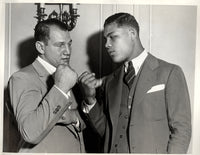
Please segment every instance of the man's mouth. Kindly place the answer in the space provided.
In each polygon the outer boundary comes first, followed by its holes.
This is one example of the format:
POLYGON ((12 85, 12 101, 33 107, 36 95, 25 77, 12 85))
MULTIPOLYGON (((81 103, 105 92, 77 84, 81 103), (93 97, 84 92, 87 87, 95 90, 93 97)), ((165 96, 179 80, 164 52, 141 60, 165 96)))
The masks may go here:
POLYGON ((108 51, 109 55, 111 55, 111 56, 115 54, 115 51, 108 51))
POLYGON ((62 60, 67 61, 71 60, 70 59, 70 57, 65 57, 67 58, 62 58, 62 60))
POLYGON ((63 58, 61 59, 62 63, 64 63, 69 64, 70 60, 70 58, 63 58))

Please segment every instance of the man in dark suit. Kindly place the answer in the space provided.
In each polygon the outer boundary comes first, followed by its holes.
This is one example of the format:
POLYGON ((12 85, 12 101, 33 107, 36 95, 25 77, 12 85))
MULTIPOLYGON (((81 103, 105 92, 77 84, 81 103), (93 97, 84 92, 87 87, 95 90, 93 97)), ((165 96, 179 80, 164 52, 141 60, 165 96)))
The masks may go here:
POLYGON ((88 114, 88 118, 93 124, 98 132, 104 139, 104 152, 121 153, 186 153, 190 142, 191 134, 191 114, 188 90, 184 75, 180 67, 176 65, 168 63, 153 56, 144 49, 139 38, 139 25, 133 16, 127 13, 117 13, 107 18, 104 24, 104 37, 106 38, 106 42, 105 46, 113 61, 117 63, 124 63, 119 68, 110 75, 104 78, 103 83, 102 80, 96 79, 94 73, 85 72, 79 77, 79 81, 82 87, 83 92, 85 96, 85 102, 83 105, 83 111, 88 114), (103 99, 102 103, 96 100, 95 96, 96 94, 95 88, 99 87, 101 86, 103 99))
POLYGON ((18 127, 22 137, 22 140, 19 145, 19 152, 60 153, 77 153, 85 151, 83 142, 81 129, 84 127, 84 123, 80 117, 77 108, 77 103, 74 97, 72 90, 77 80, 77 73, 71 68, 69 64, 71 52, 71 48, 72 40, 65 24, 58 20, 54 19, 48 19, 38 23, 35 28, 35 45, 39 54, 35 61, 30 65, 13 74, 9 81, 9 89, 12 108, 17 121, 18 127))

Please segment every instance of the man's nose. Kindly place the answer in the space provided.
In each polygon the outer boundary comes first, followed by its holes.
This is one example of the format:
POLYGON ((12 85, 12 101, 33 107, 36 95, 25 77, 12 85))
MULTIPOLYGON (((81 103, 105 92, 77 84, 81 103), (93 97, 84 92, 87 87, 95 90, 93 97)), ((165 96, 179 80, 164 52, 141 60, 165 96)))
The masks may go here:
POLYGON ((111 47, 111 44, 109 40, 107 40, 105 44, 105 46, 107 49, 111 47))
POLYGON ((64 56, 65 55, 69 55, 71 52, 71 48, 67 45, 65 45, 63 51, 64 56))

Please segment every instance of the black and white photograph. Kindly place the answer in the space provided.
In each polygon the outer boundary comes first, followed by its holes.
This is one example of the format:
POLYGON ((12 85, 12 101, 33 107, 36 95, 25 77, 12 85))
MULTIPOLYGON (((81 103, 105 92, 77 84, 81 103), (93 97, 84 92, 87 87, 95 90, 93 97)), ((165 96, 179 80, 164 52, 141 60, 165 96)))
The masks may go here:
POLYGON ((41 1, 3 0, 0 4, 0 39, 1 43, 0 52, 0 93, 1 97, 0 116, 1 121, 0 136, 0 154, 34 153, 49 154, 67 154, 71 153, 82 154, 107 154, 111 153, 118 154, 185 154, 198 155, 200 151, 200 97, 198 93, 200 88, 200 2, 196 0, 189 2, 185 0, 141 1, 121 0, 97 1, 79 0, 41 1))

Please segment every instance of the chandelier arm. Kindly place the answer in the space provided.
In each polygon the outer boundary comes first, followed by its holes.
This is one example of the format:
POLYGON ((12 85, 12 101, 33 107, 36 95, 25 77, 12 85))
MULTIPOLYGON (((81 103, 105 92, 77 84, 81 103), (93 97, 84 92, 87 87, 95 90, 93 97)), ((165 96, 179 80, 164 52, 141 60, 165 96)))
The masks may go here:
POLYGON ((74 27, 75 29, 75 27, 77 23, 77 18, 81 16, 77 14, 77 4, 69 4, 61 3, 57 3, 54 5, 59 5, 59 13, 57 13, 54 9, 49 15, 45 14, 45 3, 37 3, 38 7, 37 8, 37 16, 34 17, 38 20, 38 22, 45 20, 46 16, 49 18, 55 18, 61 21, 67 25, 69 31, 71 31, 74 27), (69 11, 64 10, 64 5, 68 5, 69 7, 69 11))

